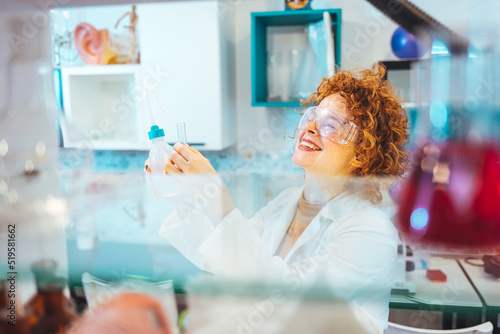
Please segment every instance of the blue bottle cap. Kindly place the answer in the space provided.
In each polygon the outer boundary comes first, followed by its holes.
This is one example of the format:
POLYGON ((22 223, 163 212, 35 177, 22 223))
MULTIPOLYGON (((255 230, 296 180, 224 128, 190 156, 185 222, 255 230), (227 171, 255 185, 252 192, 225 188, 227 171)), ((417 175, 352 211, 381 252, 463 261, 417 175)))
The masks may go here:
POLYGON ((152 140, 158 137, 163 137, 164 135, 164 130, 159 128, 157 125, 153 125, 152 127, 151 125, 151 129, 148 133, 149 139, 152 140))

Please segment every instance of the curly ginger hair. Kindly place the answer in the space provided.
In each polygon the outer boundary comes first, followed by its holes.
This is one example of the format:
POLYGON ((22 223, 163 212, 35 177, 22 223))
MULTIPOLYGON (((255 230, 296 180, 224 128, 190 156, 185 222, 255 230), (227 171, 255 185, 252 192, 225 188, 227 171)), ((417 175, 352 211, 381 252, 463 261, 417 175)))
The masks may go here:
MULTIPOLYGON (((358 133, 355 143, 355 152, 357 160, 361 163, 361 167, 354 169, 354 175, 368 178, 374 176, 380 177, 395 176, 402 176, 407 169, 409 158, 408 152, 404 149, 408 139, 408 120, 406 112, 390 81, 384 79, 386 70, 383 65, 375 63, 372 68, 363 70, 358 73, 346 70, 341 71, 328 78, 324 78, 318 87, 316 92, 312 94, 305 100, 300 101, 303 106, 314 105, 319 105, 323 99, 333 94, 340 94, 353 116, 352 122, 357 125, 358 133)), ((378 188, 371 191, 370 200, 375 203, 380 202, 381 196, 378 188)))

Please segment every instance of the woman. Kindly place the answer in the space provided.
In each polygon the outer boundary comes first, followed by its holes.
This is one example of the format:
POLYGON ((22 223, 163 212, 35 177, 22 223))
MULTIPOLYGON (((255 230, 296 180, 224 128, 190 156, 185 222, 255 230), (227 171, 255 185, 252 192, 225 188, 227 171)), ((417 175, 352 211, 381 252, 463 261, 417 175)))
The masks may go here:
MULTIPOLYGON (((361 71, 358 76, 348 71, 342 71, 329 78, 324 78, 317 90, 302 104, 314 106, 305 110, 301 121, 292 162, 305 169, 305 185, 301 188, 286 189, 251 219, 245 219, 231 201, 227 190, 223 189, 214 202, 224 203, 218 212, 210 212, 212 205, 206 205, 208 213, 201 210, 176 210, 163 224, 160 233, 185 256, 202 269, 226 277, 248 277, 277 272, 287 284, 297 279, 302 283, 328 282, 340 297, 355 302, 374 318, 380 330, 387 327, 388 303, 397 253, 397 232, 386 212, 376 205, 381 201, 381 195, 374 177, 401 176, 407 161, 404 145, 407 139, 407 121, 406 114, 389 83, 383 79, 385 68, 375 65, 373 69, 361 71), (368 180, 361 191, 353 181, 353 176, 368 180)), ((199 152, 187 146, 176 144, 174 153, 165 168, 166 173, 215 173, 213 167, 199 152)))

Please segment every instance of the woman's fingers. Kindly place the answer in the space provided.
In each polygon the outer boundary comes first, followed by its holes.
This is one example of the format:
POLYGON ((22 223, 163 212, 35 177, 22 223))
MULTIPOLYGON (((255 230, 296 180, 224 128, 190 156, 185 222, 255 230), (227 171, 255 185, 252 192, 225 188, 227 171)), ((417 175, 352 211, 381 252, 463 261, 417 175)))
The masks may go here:
MULTIPOLYGON (((165 165, 164 169, 166 173, 173 174, 177 173, 181 173, 190 169, 190 164, 191 166, 194 161, 195 165, 200 165, 200 161, 206 160, 203 156, 198 150, 194 149, 189 146, 178 143, 173 146, 177 150, 172 153, 171 158, 165 165)), ((146 172, 151 172, 151 167, 149 163, 149 158, 144 163, 146 172)), ((197 167, 195 170, 189 170, 192 172, 203 172, 203 170, 199 171, 197 167)))
POLYGON ((175 151, 171 154, 170 160, 171 158, 172 163, 174 163, 181 171, 185 172, 189 165, 188 161, 179 153, 180 152, 175 151))
POLYGON ((189 147, 189 146, 178 143, 177 142, 174 146, 175 151, 179 153, 186 161, 189 161, 195 158, 200 155, 198 151, 189 147))
POLYGON ((216 173, 215 169, 213 168, 208 159, 207 159, 198 151, 186 145, 183 145, 179 143, 174 144, 175 151, 172 153, 171 158, 172 162, 184 173, 201 174, 211 174, 216 173))
POLYGON ((182 170, 181 170, 175 166, 172 160, 168 159, 165 164, 164 169, 165 173, 170 174, 177 174, 182 173, 182 170))
POLYGON ((195 149, 190 146, 185 146, 194 153, 199 156, 203 156, 199 151, 195 149))

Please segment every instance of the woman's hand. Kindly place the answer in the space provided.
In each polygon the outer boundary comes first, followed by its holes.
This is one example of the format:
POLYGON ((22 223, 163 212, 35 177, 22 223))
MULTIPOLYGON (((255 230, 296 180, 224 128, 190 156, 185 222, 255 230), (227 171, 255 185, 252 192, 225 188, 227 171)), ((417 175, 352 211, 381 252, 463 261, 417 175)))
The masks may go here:
MULTIPOLYGON (((164 168, 166 174, 167 172, 167 168, 170 172, 170 174, 181 173, 183 173, 177 167, 173 165, 172 161, 170 159, 166 159, 165 163, 165 167, 164 168), (171 167, 167 167, 168 164, 171 167)), ((149 163, 149 159, 147 159, 144 164, 146 173, 151 173, 151 167, 149 163)))
MULTIPOLYGON (((168 174, 177 174, 181 173, 192 174, 217 174, 215 170, 207 158, 206 158, 197 150, 188 146, 177 143, 173 146, 175 150, 172 154, 170 158, 165 161, 164 171, 168 174)), ((149 164, 149 158, 144 163, 146 172, 151 172, 151 167, 149 164)))
MULTIPOLYGON (((194 149, 189 146, 176 143, 174 146, 175 151, 171 155, 170 159, 166 160, 164 169, 166 174, 207 174, 212 176, 207 179, 203 179, 203 182, 212 182, 220 189, 214 194, 208 195, 201 199, 197 198, 198 194, 194 193, 195 200, 196 199, 205 201, 204 205, 210 218, 215 225, 218 222, 236 207, 227 189, 208 159, 203 156, 198 150, 194 149)), ((146 172, 150 172, 149 159, 145 161, 145 168, 146 172)), ((206 183, 200 185, 195 182, 194 186, 202 189, 206 183)), ((185 208, 184 196, 180 202, 185 208)), ((190 193, 194 194, 192 188, 190 193)))
POLYGON ((198 189, 205 189, 208 183, 212 183, 219 190, 212 194, 204 194, 202 198, 198 198, 199 195, 195 193, 195 197, 200 201, 204 202, 204 206, 213 224, 216 224, 230 212, 236 208, 229 192, 208 159, 203 156, 199 151, 188 146, 177 143, 173 146, 175 150, 170 157, 172 162, 165 165, 165 172, 171 174, 175 173, 194 174, 199 174, 212 175, 208 178, 203 179, 202 183, 198 184, 198 189))
POLYGON ((167 162, 165 166, 165 172, 169 174, 181 173, 190 174, 216 174, 216 171, 210 163, 208 159, 203 156, 199 151, 189 146, 176 143, 174 146, 175 151, 172 154, 170 158, 171 161, 167 162))

